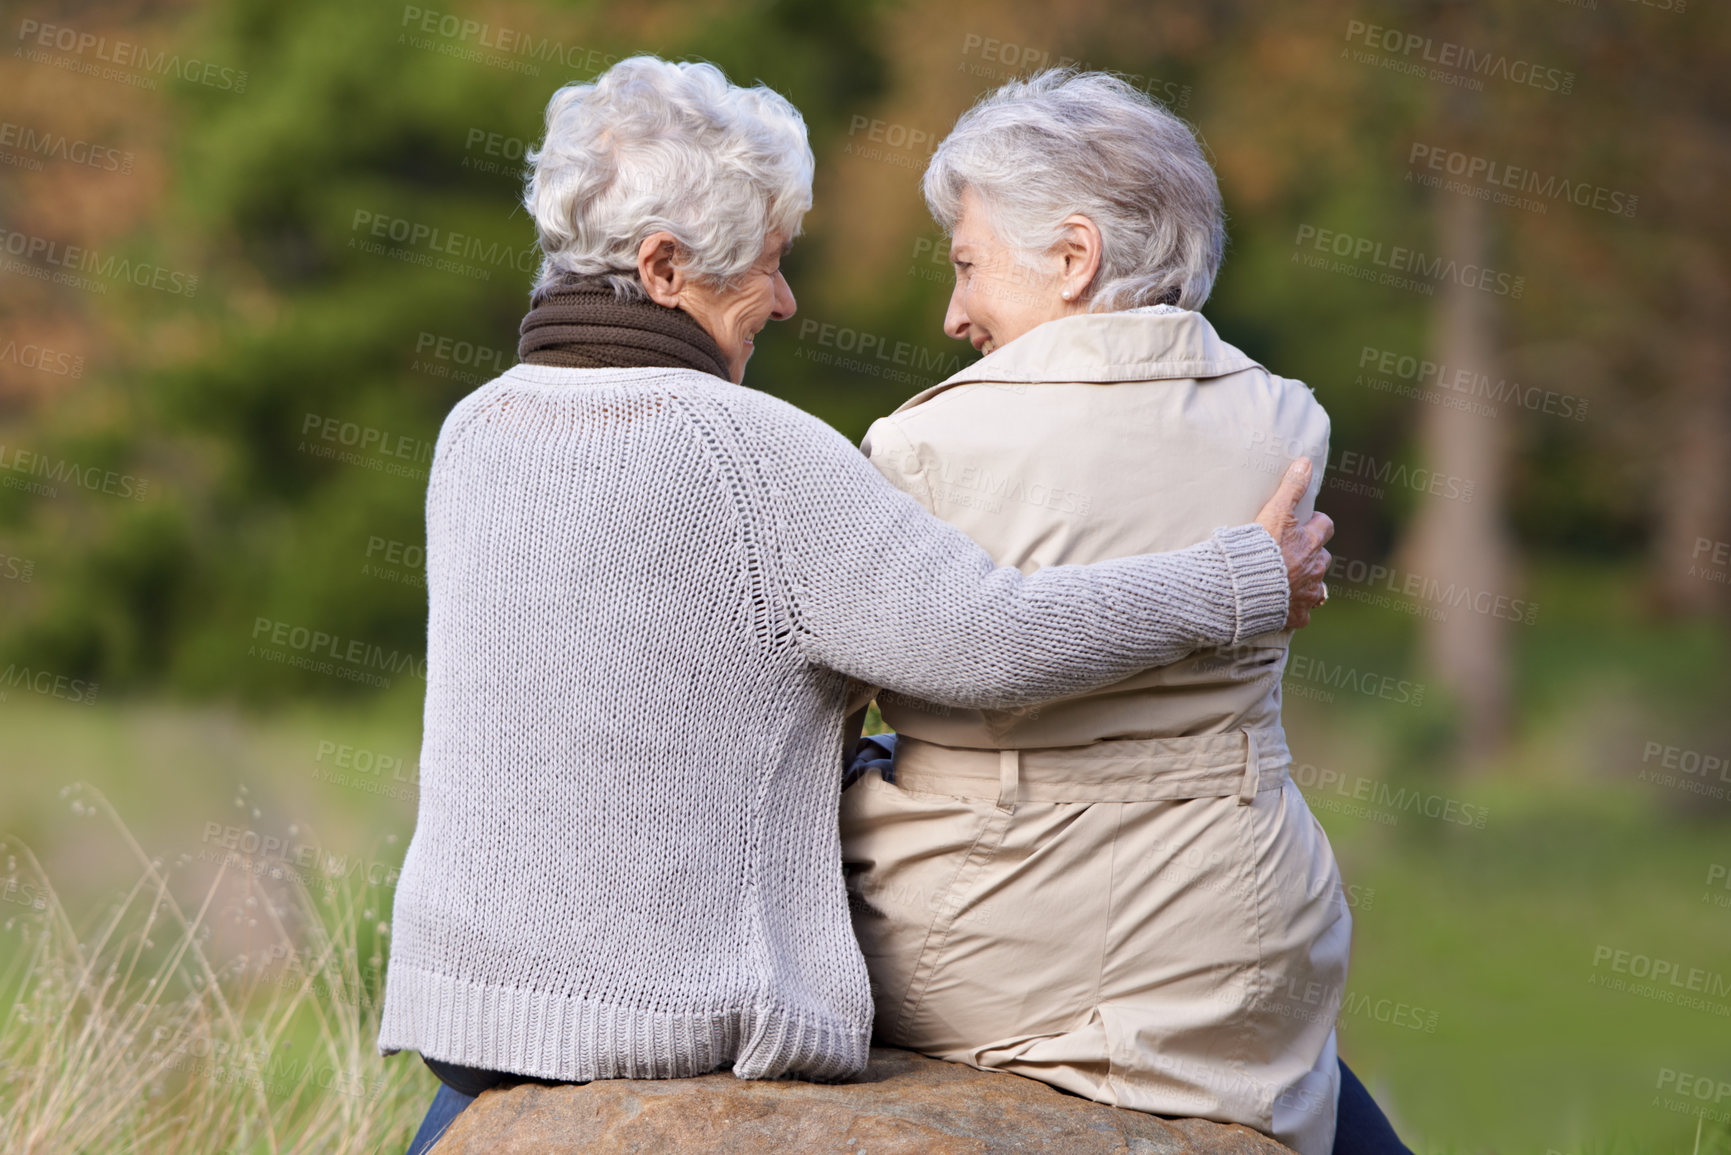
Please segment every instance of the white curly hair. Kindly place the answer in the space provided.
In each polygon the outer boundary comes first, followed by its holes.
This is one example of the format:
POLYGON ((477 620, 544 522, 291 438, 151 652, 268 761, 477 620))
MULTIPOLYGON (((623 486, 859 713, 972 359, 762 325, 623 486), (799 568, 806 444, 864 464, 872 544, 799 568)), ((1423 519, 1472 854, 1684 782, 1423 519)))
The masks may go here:
POLYGON ((524 204, 534 220, 542 256, 537 288, 564 274, 606 279, 622 300, 646 297, 637 273, 638 250, 645 237, 664 229, 677 239, 676 263, 697 280, 726 289, 758 259, 771 232, 796 237, 811 203, 814 162, 803 117, 786 98, 764 86, 738 87, 711 63, 665 61, 646 54, 623 59, 590 83, 565 85, 554 94, 546 109, 546 135, 539 148, 530 150, 524 204))

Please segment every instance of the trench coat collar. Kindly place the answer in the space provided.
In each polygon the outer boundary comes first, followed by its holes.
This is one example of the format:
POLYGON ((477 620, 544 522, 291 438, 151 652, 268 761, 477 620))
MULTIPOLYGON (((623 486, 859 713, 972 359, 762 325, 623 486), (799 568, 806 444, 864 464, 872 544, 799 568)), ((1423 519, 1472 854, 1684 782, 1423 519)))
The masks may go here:
POLYGON ((906 410, 953 386, 977 382, 1001 384, 1100 383, 1217 377, 1259 366, 1258 362, 1220 339, 1210 323, 1198 312, 1166 307, 1075 315, 1046 322, 907 400, 895 412, 906 410))

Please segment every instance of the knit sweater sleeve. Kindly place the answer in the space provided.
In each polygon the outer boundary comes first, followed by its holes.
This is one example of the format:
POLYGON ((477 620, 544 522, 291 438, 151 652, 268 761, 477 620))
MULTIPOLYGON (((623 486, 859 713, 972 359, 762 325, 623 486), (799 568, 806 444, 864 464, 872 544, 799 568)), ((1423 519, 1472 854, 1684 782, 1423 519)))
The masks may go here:
POLYGON ((1216 530, 1210 539, 1188 549, 1081 565, 1046 566, 1031 575, 995 565, 984 548, 886 480, 863 454, 832 428, 788 405, 790 412, 755 456, 765 492, 763 508, 773 521, 780 581, 797 643, 811 661, 881 687, 930 701, 967 708, 1006 708, 1077 693, 1177 659, 1202 646, 1231 644, 1284 626, 1289 591, 1280 549, 1257 524, 1216 530))

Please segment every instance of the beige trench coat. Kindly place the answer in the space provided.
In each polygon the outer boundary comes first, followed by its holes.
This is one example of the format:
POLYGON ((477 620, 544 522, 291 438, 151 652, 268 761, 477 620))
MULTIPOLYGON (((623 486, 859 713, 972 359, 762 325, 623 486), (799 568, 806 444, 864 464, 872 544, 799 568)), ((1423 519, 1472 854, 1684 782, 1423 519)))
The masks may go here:
MULTIPOLYGON (((1087 694, 1020 710, 958 710, 879 693, 884 721, 901 735, 890 782, 874 770, 843 793, 841 836, 857 934, 872 974, 879 1039, 975 1066, 1016 1072, 1119 1107, 1247 1124, 1309 1155, 1331 1151, 1338 1086, 1334 1025, 1346 975, 1350 921, 1329 842, 1289 777, 1279 695, 1289 633, 1275 633, 1226 651, 1211 648, 1087 694)), ((1024 570, 1191 546, 1219 526, 1251 521, 1297 454, 1312 457, 1316 479, 1299 516, 1308 514, 1326 462, 1329 420, 1304 384, 1275 376, 1218 337, 1200 313, 1162 307, 1049 321, 911 400, 873 425, 861 448, 892 482, 968 533, 1000 563, 1024 570)))

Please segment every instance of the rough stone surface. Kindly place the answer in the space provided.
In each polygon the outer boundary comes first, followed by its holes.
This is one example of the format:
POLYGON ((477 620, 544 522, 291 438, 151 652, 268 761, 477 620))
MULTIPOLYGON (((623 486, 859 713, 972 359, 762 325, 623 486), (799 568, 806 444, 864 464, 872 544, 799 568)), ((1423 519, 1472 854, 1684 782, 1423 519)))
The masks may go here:
POLYGON ((964 1155, 1005 1152, 1049 1152, 1055 1155, 1290 1155, 1289 1149, 1248 1128, 1198 1120, 1170 1120, 1098 1104, 1016 1075, 981 1071, 895 1049, 873 1048, 864 1080, 846 1084, 739 1080, 727 1072, 675 1080, 605 1080, 585 1085, 522 1084, 485 1093, 458 1118, 433 1155, 557 1155, 561 1153, 710 1152, 719 1155, 798 1155, 833 1152, 842 1155, 964 1155))

